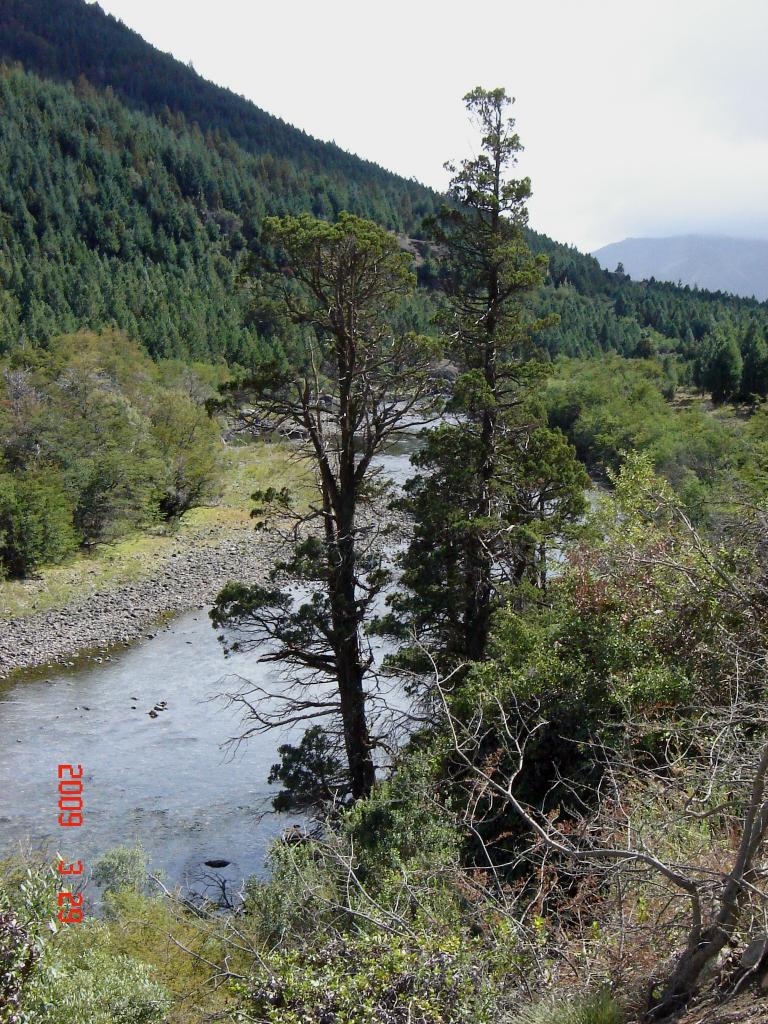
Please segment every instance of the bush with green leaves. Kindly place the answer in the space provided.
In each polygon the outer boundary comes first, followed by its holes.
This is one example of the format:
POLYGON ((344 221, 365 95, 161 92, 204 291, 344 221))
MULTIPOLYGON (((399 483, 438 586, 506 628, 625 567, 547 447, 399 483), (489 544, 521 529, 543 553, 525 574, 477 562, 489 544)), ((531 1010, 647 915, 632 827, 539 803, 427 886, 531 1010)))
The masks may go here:
POLYGON ((141 846, 129 847, 119 846, 109 850, 95 861, 91 876, 94 883, 99 886, 106 895, 126 889, 138 893, 145 889, 147 878, 147 856, 141 846))
POLYGON ((295 941, 303 942, 330 926, 337 915, 333 908, 337 905, 340 892, 337 878, 327 864, 319 847, 308 839, 292 845, 278 840, 271 847, 267 861, 269 878, 252 877, 246 882, 243 912, 249 928, 258 936, 260 942, 271 945, 289 936, 295 941))
POLYGON ((453 935, 438 939, 423 935, 406 938, 391 934, 380 933, 327 940, 309 948, 279 950, 264 958, 256 976, 249 984, 238 987, 246 1007, 259 1020, 276 1024, 431 1024, 488 1024, 495 1020, 496 996, 482 959, 473 943, 453 935))
POLYGON ((454 816, 439 797, 441 758, 439 739, 430 743, 416 739, 407 752, 401 755, 390 777, 376 788, 368 799, 353 806, 343 819, 342 833, 355 849, 359 876, 378 879, 379 883, 391 872, 401 878, 401 869, 406 868, 409 873, 427 870, 434 872, 458 863, 461 838, 454 816))
POLYGON ((151 413, 151 434, 154 446, 161 456, 163 468, 160 477, 159 509, 166 519, 176 518, 193 507, 205 504, 218 496, 218 479, 220 475, 220 456, 219 431, 204 409, 182 392, 168 390, 151 413))
POLYGON ((81 544, 87 547, 116 540, 128 532, 177 518, 190 508, 213 501, 219 493, 221 444, 217 424, 208 415, 203 404, 222 375, 216 368, 180 369, 176 363, 157 365, 135 342, 114 330, 101 333, 83 332, 54 340, 46 351, 22 348, 12 351, 0 364, 0 572, 22 578, 44 564, 61 562, 81 544))
POLYGON ((43 564, 62 562, 78 548, 78 535, 73 524, 73 510, 71 502, 57 473, 42 471, 13 478, 10 474, 0 474, 0 576, 25 577, 33 573, 43 564))
POLYGON ((56 970, 52 971, 34 1009, 35 1019, 40 1024, 145 1024, 165 1024, 170 1003, 167 992, 152 979, 149 968, 133 959, 95 946, 70 955, 59 963, 56 970))
POLYGON ((7 900, 0 899, 0 1024, 22 1024, 26 993, 34 977, 34 971, 40 955, 33 937, 20 921, 16 913, 8 905, 7 900))
POLYGON ((87 919, 77 925, 60 926, 55 918, 60 879, 52 864, 35 861, 26 865, 15 862, 4 862, 0 876, 0 1024, 165 1024, 170 1003, 166 990, 152 978, 152 969, 133 957, 116 952, 111 946, 111 937, 108 925, 87 919))

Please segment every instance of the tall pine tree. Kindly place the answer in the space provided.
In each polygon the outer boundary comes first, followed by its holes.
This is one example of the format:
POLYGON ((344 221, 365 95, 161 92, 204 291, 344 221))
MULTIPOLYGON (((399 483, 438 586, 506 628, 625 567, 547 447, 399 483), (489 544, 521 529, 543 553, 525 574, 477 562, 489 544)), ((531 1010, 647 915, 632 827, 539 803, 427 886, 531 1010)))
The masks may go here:
POLYGON ((697 367, 697 380, 701 387, 710 392, 714 403, 721 403, 739 394, 742 384, 743 359, 735 336, 731 328, 717 324, 704 340, 697 367))
POLYGON ((414 537, 405 558, 404 591, 393 600, 395 619, 411 618, 413 624, 429 633, 431 645, 452 658, 480 660, 486 649, 492 615, 507 587, 546 583, 546 550, 550 537, 581 510, 585 476, 568 445, 537 422, 527 407, 531 384, 541 377, 541 367, 530 360, 535 332, 555 323, 558 318, 534 319, 529 311, 531 297, 543 284, 548 260, 532 254, 525 238, 530 181, 508 176, 522 147, 507 110, 512 102, 503 89, 475 89, 463 99, 481 134, 480 155, 452 166, 451 203, 429 227, 442 252, 441 280, 448 303, 440 321, 459 369, 451 407, 458 420, 431 433, 417 463, 425 474, 408 484, 406 504, 415 518, 414 537))

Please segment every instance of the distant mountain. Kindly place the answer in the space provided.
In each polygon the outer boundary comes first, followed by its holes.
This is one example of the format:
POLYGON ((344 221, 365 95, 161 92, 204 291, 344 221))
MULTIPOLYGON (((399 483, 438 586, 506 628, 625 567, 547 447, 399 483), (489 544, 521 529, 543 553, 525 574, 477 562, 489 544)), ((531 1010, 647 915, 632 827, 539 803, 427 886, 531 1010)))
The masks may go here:
POLYGON ((768 299, 768 240, 739 239, 722 236, 687 235, 663 238, 631 238, 607 245, 593 252, 603 268, 613 271, 620 262, 626 272, 635 280, 657 279, 747 297, 754 297, 761 301, 768 299))

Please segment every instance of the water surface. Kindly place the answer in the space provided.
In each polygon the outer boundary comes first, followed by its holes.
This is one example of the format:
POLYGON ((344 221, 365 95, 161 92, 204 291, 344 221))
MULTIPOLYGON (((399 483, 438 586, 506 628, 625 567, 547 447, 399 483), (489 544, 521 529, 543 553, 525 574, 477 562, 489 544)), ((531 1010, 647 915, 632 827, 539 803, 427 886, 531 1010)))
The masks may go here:
MULTIPOLYGON (((202 889, 210 872, 206 860, 228 860, 229 866, 216 872, 236 885, 246 876, 264 873, 265 853, 270 840, 298 817, 271 813, 270 802, 276 791, 266 781, 280 744, 298 738, 297 732, 275 732, 254 737, 234 751, 224 745, 243 731, 239 709, 211 699, 229 687, 223 677, 240 675, 273 691, 281 689, 279 666, 259 664, 254 652, 225 657, 205 608, 179 617, 153 637, 98 664, 89 661, 71 670, 56 669, 0 685, 0 786, 5 796, 0 811, 0 853, 9 853, 29 844, 93 865, 94 859, 116 845, 142 843, 152 866, 161 869, 170 881, 202 889), (84 822, 81 828, 61 828, 57 821, 57 766, 60 762, 84 765, 84 822), (164 701, 167 708, 150 717, 148 712, 164 701)), ((419 443, 415 436, 404 435, 376 461, 384 474, 400 485, 409 474, 409 455, 419 443)))
POLYGON ((205 871, 206 859, 231 860, 230 876, 240 878, 262 870, 266 843, 292 819, 274 815, 261 817, 275 792, 265 782, 283 736, 274 733, 242 745, 234 754, 221 746, 240 731, 240 713, 209 699, 222 690, 222 677, 235 672, 268 682, 275 669, 258 665, 253 654, 225 658, 205 610, 185 614, 153 639, 116 655, 110 662, 6 685, 0 693, 0 724, 3 740, 0 756, 0 784, 7 796, 0 814, 0 849, 7 850, 24 837, 88 862, 114 845, 141 841, 153 865, 163 869, 172 881, 195 883, 205 871), (57 824, 57 764, 80 763, 84 766, 85 819, 82 828, 64 829, 57 824), (148 712, 164 700, 168 708, 150 717, 148 712))

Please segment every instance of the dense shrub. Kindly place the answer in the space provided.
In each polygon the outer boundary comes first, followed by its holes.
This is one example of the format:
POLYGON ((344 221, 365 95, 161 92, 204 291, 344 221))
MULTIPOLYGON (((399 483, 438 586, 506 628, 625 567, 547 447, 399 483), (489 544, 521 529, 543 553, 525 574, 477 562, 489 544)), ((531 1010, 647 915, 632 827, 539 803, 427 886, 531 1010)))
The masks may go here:
POLYGON ((109 928, 90 919, 78 925, 59 926, 55 918, 59 879, 52 865, 35 860, 24 866, 16 862, 5 862, 0 873, 0 1024, 164 1024, 169 1006, 166 990, 152 978, 152 970, 134 957, 111 948, 109 928))
POLYGON ((20 922, 16 913, 7 906, 7 902, 0 898, 0 1024, 21 1024, 25 993, 29 988, 39 953, 30 934, 20 922))
POLYGON ((169 999, 164 989, 152 980, 147 967, 128 957, 114 954, 104 949, 92 948, 67 959, 65 968, 51 973, 40 1003, 36 1009, 36 1019, 42 1024, 49 1021, 53 1024, 164 1024, 169 1006, 169 999))
POLYGON ((93 882, 100 887, 105 894, 116 893, 122 890, 139 893, 145 889, 147 878, 147 857, 141 846, 133 847, 118 846, 108 851, 95 861, 93 866, 92 877, 93 882))
POLYGON ((491 1021, 494 1002, 480 959, 474 953, 471 945, 453 937, 436 943, 428 938, 405 940, 391 934, 327 941, 318 948, 277 952, 265 960, 261 975, 246 989, 252 1010, 259 1020, 284 1024, 325 1024, 336 1021, 346 1024, 466 1024, 467 1020, 480 1024, 491 1021))
POLYGON ((57 474, 48 475, 41 473, 14 478, 7 474, 0 475, 0 576, 24 577, 29 575, 43 564, 60 562, 77 549, 78 535, 73 524, 73 509, 68 496, 57 474))
POLYGON ((151 432, 154 445, 161 457, 163 468, 160 480, 159 508, 163 516, 168 519, 180 516, 194 506, 202 505, 216 496, 219 470, 218 451, 219 433, 215 424, 200 406, 181 393, 169 391, 151 415, 151 432))
POLYGON ((683 497, 693 496, 702 483, 709 487, 747 459, 744 433, 740 423, 713 416, 695 402, 687 406, 670 404, 665 395, 671 370, 652 360, 626 360, 611 355, 599 359, 559 361, 541 394, 550 424, 562 429, 588 467, 599 473, 619 469, 628 451, 637 450, 646 452, 659 472, 666 477, 683 497))
POLYGON ((23 578, 42 564, 62 561, 80 544, 87 546, 113 541, 129 531, 178 517, 192 507, 212 500, 218 495, 221 445, 217 426, 203 407, 219 373, 154 364, 136 343, 112 330, 103 334, 83 333, 58 339, 47 352, 20 349, 0 364, 0 466, 6 471, 0 475, 0 572, 23 578))

